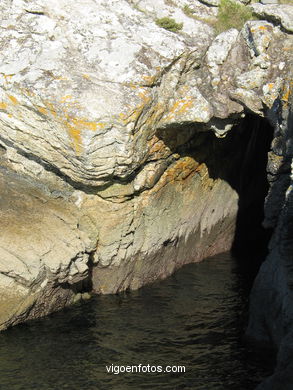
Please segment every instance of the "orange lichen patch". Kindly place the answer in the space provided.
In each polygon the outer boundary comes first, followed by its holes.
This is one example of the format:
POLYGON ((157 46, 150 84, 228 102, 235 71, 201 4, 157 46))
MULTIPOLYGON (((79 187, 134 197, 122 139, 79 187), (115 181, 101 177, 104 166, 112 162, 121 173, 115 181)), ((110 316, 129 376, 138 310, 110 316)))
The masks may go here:
POLYGON ((106 125, 107 124, 99 122, 95 124, 101 129, 104 129, 106 125))
POLYGON ((250 29, 252 33, 255 32, 259 30, 261 31, 268 30, 268 26, 261 26, 263 25, 255 27, 254 27, 250 29))
POLYGON ((139 97, 142 101, 144 103, 148 103, 150 100, 149 92, 146 90, 144 90, 140 92, 139 93, 138 95, 139 97))
POLYGON ((7 104, 3 102, 0 102, 0 109, 2 110, 6 110, 7 108, 7 104))
POLYGON ((32 90, 28 88, 18 87, 18 89, 22 95, 31 97, 35 96, 35 94, 32 90))
POLYGON ((67 96, 63 96, 61 99, 61 103, 63 103, 69 100, 73 99, 72 95, 65 95, 67 96))
POLYGON ((157 81, 158 77, 157 73, 156 75, 148 76, 150 75, 144 76, 142 77, 143 81, 143 84, 150 86, 151 86, 157 81))
POLYGON ((99 122, 89 121, 85 118, 81 117, 76 117, 68 115, 64 110, 63 115, 59 116, 61 124, 63 124, 72 140, 72 145, 78 155, 82 150, 82 133, 85 131, 96 131, 98 128, 101 129, 105 128, 106 124, 99 122))
POLYGON ((54 79, 58 81, 68 81, 68 78, 63 76, 54 76, 54 79))
MULTIPOLYGON (((48 117, 53 116, 56 121, 65 129, 69 136, 72 142, 72 146, 78 155, 82 150, 82 133, 85 131, 95 131, 98 129, 103 129, 107 126, 105 123, 86 120, 88 119, 84 117, 78 117, 73 114, 70 114, 70 109, 71 111, 73 106, 75 110, 79 106, 73 99, 72 95, 65 95, 59 100, 58 105, 54 104, 47 100, 43 101, 43 106, 36 105, 35 107, 38 112, 43 115, 48 117)), ((10 100, 15 104, 14 100, 9 96, 10 100)))
POLYGON ((82 150, 82 133, 85 131, 95 131, 99 128, 101 129, 105 128, 106 124, 99 122, 89 121, 85 118, 72 117, 66 114, 62 117, 61 115, 60 120, 61 122, 67 130, 68 134, 72 140, 73 147, 78 155, 82 150))
POLYGON ((120 113, 119 116, 120 120, 124 122, 127 118, 127 115, 124 113, 120 113))
POLYGON ((159 122, 163 115, 165 111, 165 106, 160 102, 152 106, 148 116, 145 122, 145 125, 148 127, 154 127, 159 122))
POLYGON ((170 149, 165 145, 165 143, 156 136, 155 136, 148 142, 149 152, 149 156, 152 160, 155 159, 165 158, 169 156, 171 153, 170 149))
POLYGON ((194 106, 194 98, 191 96, 185 96, 187 97, 178 100, 174 102, 172 106, 169 109, 169 111, 167 115, 164 119, 168 121, 169 120, 174 119, 176 116, 181 115, 187 112, 190 108, 194 106))
POLYGON ((47 108, 48 112, 52 114, 55 117, 57 117, 57 113, 55 108, 53 104, 47 101, 44 102, 44 103, 47 108))
POLYGON ((138 88, 139 86, 138 84, 134 83, 130 82, 132 83, 129 83, 127 82, 122 84, 126 87, 128 87, 134 90, 138 88))
POLYGON ((131 112, 132 113, 127 114, 123 114, 123 113, 119 115, 120 119, 123 123, 125 125, 130 124, 128 123, 134 122, 138 119, 142 112, 143 108, 143 106, 138 106, 138 107, 131 112))
POLYGON ((11 95, 8 95, 9 100, 15 105, 19 104, 19 102, 17 98, 11 95))
POLYGON ((136 106, 132 109, 130 109, 128 113, 120 113, 119 116, 120 121, 125 125, 130 124, 128 123, 134 122, 139 118, 145 106, 151 102, 151 97, 148 90, 144 90, 138 93, 138 95, 142 102, 138 105, 136 106))
POLYGON ((189 108, 191 108, 193 106, 194 102, 192 97, 187 97, 184 99, 182 99, 182 103, 180 108, 176 111, 176 114, 182 114, 189 110, 189 108))
MULTIPOLYGON (((156 192, 169 183, 173 183, 178 182, 182 184, 194 173, 199 166, 199 163, 190 157, 184 157, 179 160, 169 167, 162 176, 159 181, 157 185, 153 189, 152 191, 156 192)), ((203 165, 205 164, 200 164, 203 165)))
POLYGON ((203 177, 204 176, 208 173, 207 167, 205 163, 200 163, 202 164, 199 164, 195 170, 195 172, 199 173, 199 175, 203 177))
POLYGON ((11 78, 15 75, 11 74, 12 75, 1 74, 1 75, 3 78, 3 84, 7 84, 6 85, 11 82, 11 78))
POLYGON ((150 154, 154 154, 162 150, 165 146, 163 141, 161 140, 156 136, 154 136, 149 142, 149 148, 150 146, 149 152, 150 154))
POLYGON ((82 148, 82 141, 81 134, 80 130, 72 126, 68 123, 66 123, 66 126, 69 134, 72 140, 73 144, 73 146, 77 154, 78 154, 81 152, 82 148))
POLYGON ((39 106, 37 106, 38 111, 42 114, 44 115, 48 115, 48 112, 46 108, 39 106))
POLYGON ((292 90, 291 85, 292 87, 292 82, 290 81, 289 83, 285 85, 283 90, 283 94, 281 98, 281 100, 285 102, 285 104, 288 104, 290 96, 291 96, 292 90))
POLYGON ((96 122, 88 121, 84 120, 86 119, 80 118, 72 118, 71 121, 74 127, 80 130, 84 129, 94 131, 98 130, 97 129, 97 124, 96 122))
POLYGON ((184 85, 182 86, 178 89, 178 93, 182 94, 180 95, 182 96, 186 95, 188 91, 189 92, 190 91, 190 87, 188 85, 184 85))
POLYGON ((274 83, 268 83, 268 87, 270 90, 274 87, 274 83))

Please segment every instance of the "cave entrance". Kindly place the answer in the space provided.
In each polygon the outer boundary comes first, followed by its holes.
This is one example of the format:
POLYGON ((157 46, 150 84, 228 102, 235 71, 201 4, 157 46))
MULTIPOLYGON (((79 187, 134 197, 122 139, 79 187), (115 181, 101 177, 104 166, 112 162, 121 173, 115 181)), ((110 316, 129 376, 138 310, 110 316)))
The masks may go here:
POLYGON ((205 163, 208 169, 210 178, 225 180, 239 195, 238 211, 234 241, 232 247, 232 252, 237 258, 245 260, 246 266, 251 266, 254 276, 267 253, 267 246, 272 233, 261 225, 264 218, 264 203, 269 187, 266 170, 268 155, 273 138, 273 128, 267 120, 252 114, 248 113, 224 138, 218 138, 210 131, 204 131, 196 125, 185 126, 179 129, 171 128, 160 129, 157 134, 173 152, 178 153, 181 157, 190 156, 200 163, 205 163))
POLYGON ((274 129, 266 119, 249 114, 245 118, 237 127, 235 130, 240 130, 240 136, 245 146, 242 155, 242 161, 239 168, 239 176, 233 184, 239 195, 239 206, 236 224, 236 230, 233 244, 232 251, 238 258, 243 259, 252 267, 257 271, 261 263, 267 255, 268 245, 272 233, 271 229, 265 229, 262 224, 264 219, 264 204, 269 188, 269 184, 267 176, 267 169, 268 156, 273 138, 274 133, 274 129))

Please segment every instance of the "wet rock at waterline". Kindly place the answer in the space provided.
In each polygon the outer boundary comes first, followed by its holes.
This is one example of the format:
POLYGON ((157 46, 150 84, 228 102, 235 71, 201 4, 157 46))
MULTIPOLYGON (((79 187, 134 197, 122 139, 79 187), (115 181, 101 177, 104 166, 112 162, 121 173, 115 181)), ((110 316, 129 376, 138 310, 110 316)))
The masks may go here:
MULTIPOLYGON (((280 213, 288 219, 290 178, 277 173, 290 165, 292 134, 284 131, 290 120, 285 116, 290 103, 293 39, 288 17, 293 7, 254 5, 255 12, 265 20, 248 21, 240 31, 230 29, 216 36, 212 25, 202 21, 216 16, 217 7, 196 3, 205 18, 190 17, 184 8, 186 2, 138 1, 117 0, 96 2, 62 1, 17 1, 3 0, 1 4, 0 119, 0 177, 1 197, 0 270, 0 329, 57 310, 93 293, 113 293, 130 288, 134 289, 159 278, 164 278, 181 265, 229 249, 233 242, 240 206, 244 215, 248 202, 241 202, 245 191, 249 199, 259 191, 257 162, 259 154, 256 132, 261 130, 267 143, 273 128, 275 133, 268 163, 268 177, 271 188, 266 201, 266 224, 274 229, 280 213), (177 21, 178 32, 173 32, 160 27, 158 18, 170 17, 177 21), (251 181, 240 180, 245 171, 251 181), (273 188, 281 188, 282 195, 273 188)), ((250 330, 258 329, 257 320, 252 309, 250 330)), ((279 257, 274 255, 275 241, 271 243, 271 255, 279 269, 279 257)), ((188 2, 188 6, 195 12, 195 2, 188 2)), ((256 282, 263 279, 264 265, 256 282)), ((291 234, 279 227, 279 234, 291 234)), ((281 332, 278 344, 286 332, 281 332)))

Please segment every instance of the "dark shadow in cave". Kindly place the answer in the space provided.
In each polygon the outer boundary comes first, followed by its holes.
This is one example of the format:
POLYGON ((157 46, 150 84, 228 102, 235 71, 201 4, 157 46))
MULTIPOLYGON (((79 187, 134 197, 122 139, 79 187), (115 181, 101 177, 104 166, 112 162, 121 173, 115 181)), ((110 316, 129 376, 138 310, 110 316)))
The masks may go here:
POLYGON ((199 131, 192 125, 182 128, 174 128, 160 129, 156 135, 175 153, 179 153, 182 157, 190 156, 200 163, 205 163, 208 168, 210 177, 214 179, 219 178, 226 181, 239 194, 239 208, 237 218, 235 236, 231 252, 236 256, 240 263, 244 262, 248 272, 254 279, 260 265, 267 253, 268 242, 271 236, 271 230, 263 228, 262 224, 264 217, 264 203, 269 187, 266 169, 268 159, 267 155, 273 138, 274 129, 266 119, 248 113, 244 119, 229 132, 225 138, 218 138, 210 131, 199 131))

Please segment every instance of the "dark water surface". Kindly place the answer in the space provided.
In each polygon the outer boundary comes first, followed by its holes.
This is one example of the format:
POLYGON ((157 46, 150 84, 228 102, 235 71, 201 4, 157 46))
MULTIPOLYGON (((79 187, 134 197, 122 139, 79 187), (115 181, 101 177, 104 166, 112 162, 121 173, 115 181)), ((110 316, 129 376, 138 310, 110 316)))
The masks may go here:
POLYGON ((0 334, 0 389, 11 390, 88 390, 169 389, 220 390, 247 390, 254 389, 261 379, 270 373, 264 362, 243 346, 241 339, 245 324, 249 281, 237 263, 227 252, 203 262, 186 266, 164 281, 158 282, 134 292, 117 296, 96 297, 88 302, 55 314, 47 318, 16 327, 0 334), (105 365, 175 365, 186 366, 186 373, 127 373, 116 375, 107 373, 105 365))

